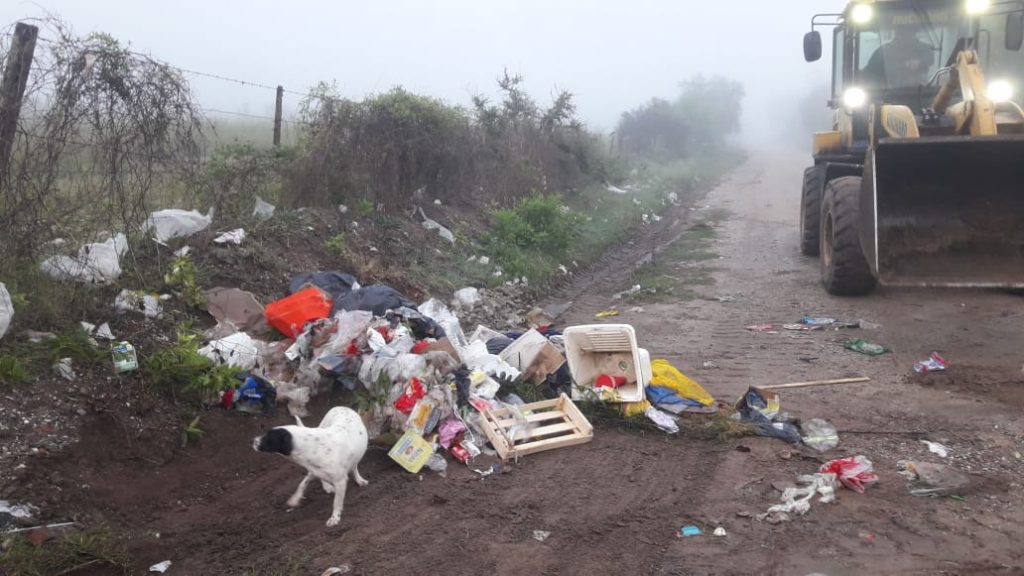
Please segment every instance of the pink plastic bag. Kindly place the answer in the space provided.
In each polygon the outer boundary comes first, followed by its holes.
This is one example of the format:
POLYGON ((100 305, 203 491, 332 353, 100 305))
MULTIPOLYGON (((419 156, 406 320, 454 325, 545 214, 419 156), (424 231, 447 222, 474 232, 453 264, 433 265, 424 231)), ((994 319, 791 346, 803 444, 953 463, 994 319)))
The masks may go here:
POLYGON ((870 460, 861 455, 852 457, 833 460, 821 466, 820 472, 835 474, 838 480, 846 487, 859 493, 863 493, 866 487, 877 482, 879 477, 873 472, 873 466, 870 460))

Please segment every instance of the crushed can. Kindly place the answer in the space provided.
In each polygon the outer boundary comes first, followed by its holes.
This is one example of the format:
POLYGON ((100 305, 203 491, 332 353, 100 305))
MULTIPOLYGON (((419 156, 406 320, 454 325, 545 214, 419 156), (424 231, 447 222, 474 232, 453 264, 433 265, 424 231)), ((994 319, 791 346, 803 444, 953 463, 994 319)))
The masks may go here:
POLYGON ((138 361, 135 349, 128 341, 122 341, 113 347, 112 352, 112 356, 115 373, 123 373, 133 371, 138 369, 138 361))

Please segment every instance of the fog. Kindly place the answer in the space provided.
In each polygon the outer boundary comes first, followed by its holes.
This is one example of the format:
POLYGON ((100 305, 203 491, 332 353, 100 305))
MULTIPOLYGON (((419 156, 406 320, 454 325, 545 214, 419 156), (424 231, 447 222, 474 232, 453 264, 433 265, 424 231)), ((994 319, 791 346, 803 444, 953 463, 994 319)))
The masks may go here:
MULTIPOLYGON (((837 12, 844 3, 836 0, 736 1, 598 0, 558 1, 391 0, 352 2, 297 0, 288 3, 267 1, 181 0, 167 4, 134 0, 41 0, 32 3, 12 1, 0 3, 0 23, 7 25, 19 19, 44 16, 48 11, 66 21, 79 35, 102 30, 141 51, 179 67, 303 91, 319 80, 336 80, 343 95, 359 97, 398 85, 464 105, 476 93, 493 94, 496 77, 504 70, 524 76, 527 88, 543 103, 556 88, 576 93, 579 116, 596 130, 612 130, 620 114, 654 97, 672 98, 680 81, 697 74, 726 76, 742 82, 746 90, 742 137, 753 143, 772 142, 784 130, 792 131, 801 97, 828 83, 828 54, 816 65, 803 62, 800 40, 815 12, 837 12)), ((189 77, 203 107, 262 115, 272 112, 274 93, 269 90, 193 76, 189 77)), ((299 97, 289 94, 285 101, 291 110, 299 97)))

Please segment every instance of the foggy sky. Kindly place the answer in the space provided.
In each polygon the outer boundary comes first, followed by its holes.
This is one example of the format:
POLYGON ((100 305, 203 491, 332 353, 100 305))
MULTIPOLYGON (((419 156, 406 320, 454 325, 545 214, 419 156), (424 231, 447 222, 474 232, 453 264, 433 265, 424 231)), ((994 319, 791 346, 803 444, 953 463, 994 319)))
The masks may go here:
MULTIPOLYGON (((622 112, 655 97, 672 98, 680 81, 696 74, 728 76, 743 83, 748 93, 743 123, 748 137, 770 139, 775 124, 785 120, 771 112, 788 106, 811 87, 829 82, 827 57, 812 66, 802 61, 801 40, 813 13, 838 11, 843 0, 660 0, 507 0, 502 2, 474 0, 272 1, 183 0, 162 2, 139 0, 10 0, 0 3, 0 26, 50 11, 69 23, 77 34, 106 31, 134 49, 181 67, 301 90, 320 80, 336 80, 344 95, 356 98, 398 85, 464 105, 474 93, 495 94, 495 79, 504 69, 524 75, 528 91, 545 103, 555 87, 577 93, 578 113, 594 129, 611 130, 622 112)), ((273 92, 189 77, 203 107, 267 114, 273 110, 273 92)), ((298 97, 286 96, 290 108, 298 97)))

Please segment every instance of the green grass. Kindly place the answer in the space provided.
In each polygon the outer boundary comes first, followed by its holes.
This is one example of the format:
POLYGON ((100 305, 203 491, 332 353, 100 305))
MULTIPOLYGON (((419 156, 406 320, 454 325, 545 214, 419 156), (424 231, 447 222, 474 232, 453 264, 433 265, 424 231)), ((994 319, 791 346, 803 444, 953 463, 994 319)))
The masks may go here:
POLYGON ((36 546, 21 535, 11 535, 0 553, 0 563, 3 567, 3 574, 14 576, 58 576, 82 573, 99 574, 131 574, 132 560, 124 543, 116 540, 108 530, 94 530, 72 531, 55 540, 36 546))
POLYGON ((695 299, 699 297, 696 287, 714 285, 714 268, 711 263, 719 258, 713 247, 717 234, 718 222, 725 217, 724 212, 717 211, 703 216, 701 220, 687 228, 681 235, 651 261, 641 266, 632 274, 624 288, 639 284, 642 288, 640 292, 627 297, 629 302, 644 303, 654 303, 695 299))

